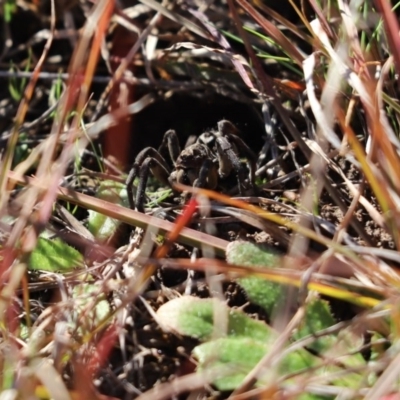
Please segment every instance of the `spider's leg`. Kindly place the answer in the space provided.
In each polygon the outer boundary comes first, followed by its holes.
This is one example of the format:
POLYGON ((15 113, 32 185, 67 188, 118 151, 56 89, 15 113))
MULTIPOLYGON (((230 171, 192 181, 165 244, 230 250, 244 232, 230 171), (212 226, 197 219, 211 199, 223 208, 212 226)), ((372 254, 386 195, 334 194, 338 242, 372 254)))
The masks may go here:
POLYGON ((141 166, 145 159, 149 157, 157 159, 167 170, 168 168, 167 163, 160 153, 159 151, 152 147, 146 147, 146 148, 139 152, 137 156, 136 157, 134 165, 138 163, 139 167, 141 166))
POLYGON ((184 148, 187 148, 192 145, 195 144, 198 139, 199 138, 195 135, 191 135, 187 138, 184 148))
MULTIPOLYGON (((257 157, 250 148, 246 145, 244 141, 240 138, 238 130, 234 124, 227 120, 223 120, 218 122, 218 129, 219 135, 226 138, 228 142, 232 144, 232 147, 236 147, 237 151, 236 154, 238 153, 246 157, 249 170, 249 178, 250 186, 254 189, 255 177, 256 165, 257 157)), ((236 167, 237 166, 233 165, 233 166, 237 172, 236 167)), ((241 187, 239 184, 239 188, 241 187)))
POLYGON ((227 177, 233 168, 236 173, 238 181, 238 187, 240 195, 243 195, 244 184, 245 178, 245 172, 236 151, 236 149, 232 143, 228 141, 227 137, 221 136, 216 138, 216 145, 219 164, 219 170, 218 172, 221 178, 227 177))
POLYGON ((137 189, 135 202, 136 204, 136 209, 141 212, 144 212, 144 205, 145 193, 148 179, 150 172, 161 182, 169 185, 168 179, 169 173, 168 171, 162 163, 161 164, 157 158, 147 157, 144 161, 140 167, 139 174, 139 180, 137 189))
POLYGON ((130 208, 134 210, 135 206, 133 200, 133 183, 138 174, 139 166, 136 162, 134 164, 129 172, 128 176, 125 183, 126 185, 128 199, 130 208))
POLYGON ((226 178, 231 172, 233 168, 237 172, 240 168, 240 161, 232 144, 228 141, 226 137, 220 136, 216 138, 216 146, 217 154, 219 165, 219 170, 218 172, 221 178, 226 178))
POLYGON ((218 180, 218 173, 214 162, 210 159, 206 159, 203 163, 201 167, 199 172, 198 177, 193 183, 194 187, 214 189, 216 188, 218 180))
POLYGON ((239 131, 233 123, 227 120, 222 120, 217 123, 218 131, 222 136, 235 135, 239 135, 240 133, 239 131))
POLYGON ((149 157, 145 159, 140 167, 139 174, 139 180, 137 188, 135 202, 137 211, 144 212, 144 208, 145 192, 150 171, 150 166, 153 159, 149 157))
POLYGON ((168 150, 171 160, 175 163, 177 159, 181 152, 181 149, 179 143, 178 137, 175 131, 173 130, 168 130, 164 135, 163 140, 159 148, 159 152, 161 152, 165 147, 169 149, 168 150))
POLYGON ((243 155, 246 158, 249 170, 249 178, 250 186, 254 189, 255 179, 256 163, 257 157, 254 153, 246 144, 241 138, 235 135, 227 135, 227 140, 235 145, 239 153, 243 155))
MULTIPOLYGON (((155 167, 148 166, 147 169, 152 168, 153 175, 161 182, 168 185, 168 167, 164 159, 158 152, 158 151, 151 147, 147 147, 138 154, 126 180, 126 184, 129 203, 131 209, 135 209, 135 205, 133 201, 133 183, 136 177, 142 174, 142 167, 148 158, 154 160, 153 165, 154 163, 155 167)), ((145 180, 144 191, 145 189, 148 177, 148 173, 145 180)), ((144 194, 143 192, 142 197, 142 206, 143 204, 144 194)), ((139 183, 140 185, 140 178, 139 183)))

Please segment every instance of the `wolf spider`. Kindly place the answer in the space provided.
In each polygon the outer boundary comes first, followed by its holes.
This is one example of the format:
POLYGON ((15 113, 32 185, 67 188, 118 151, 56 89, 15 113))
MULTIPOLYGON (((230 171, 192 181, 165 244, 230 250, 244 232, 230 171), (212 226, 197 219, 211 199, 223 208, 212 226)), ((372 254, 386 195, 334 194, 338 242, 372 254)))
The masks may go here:
POLYGON ((254 180, 256 156, 238 135, 236 127, 230 122, 222 119, 218 124, 218 132, 206 132, 200 135, 194 143, 187 146, 181 151, 175 130, 168 130, 165 134, 159 149, 148 147, 142 150, 137 156, 127 178, 126 183, 130 206, 133 210, 136 204, 137 210, 143 212, 144 197, 148 178, 150 173, 163 184, 173 187, 174 183, 178 183, 216 190, 220 179, 227 178, 234 169, 237 178, 239 194, 243 195, 246 190, 254 187, 254 180), (173 163, 172 171, 160 153, 166 147, 173 163), (246 170, 238 156, 246 157, 249 171, 248 180, 246 180, 246 170), (135 202, 133 202, 133 182, 138 175, 139 181, 137 189, 135 202))

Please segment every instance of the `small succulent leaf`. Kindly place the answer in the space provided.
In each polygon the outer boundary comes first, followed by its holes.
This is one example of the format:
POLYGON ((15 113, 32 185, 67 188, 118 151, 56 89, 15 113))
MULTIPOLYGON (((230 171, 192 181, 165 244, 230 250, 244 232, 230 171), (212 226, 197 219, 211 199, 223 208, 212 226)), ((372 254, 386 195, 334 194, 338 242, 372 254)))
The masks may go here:
POLYGON ((222 376, 215 379, 212 383, 221 391, 233 390, 239 386, 245 377, 266 353, 268 348, 266 343, 248 338, 238 337, 230 337, 228 338, 223 338, 204 343, 195 347, 192 353, 199 363, 198 368, 200 371, 207 368, 211 368, 216 371, 217 377, 219 370, 222 376))
MULTIPOLYGON (((317 338, 310 344, 306 347, 316 352, 321 356, 333 359, 350 368, 364 366, 366 362, 358 350, 363 344, 363 337, 354 333, 348 329, 341 329, 339 333, 326 334, 317 338)), ((333 326, 336 322, 333 316, 328 302, 317 297, 315 297, 306 303, 306 314, 303 322, 293 336, 293 339, 297 340, 324 330, 333 326)), ((342 385, 346 381, 346 387, 354 387, 354 384, 360 380, 359 374, 347 374, 346 378, 341 378, 337 383, 342 385)))
POLYGON ((271 316, 273 312, 280 303, 281 305, 281 301, 285 292, 284 288, 282 285, 267 281, 253 276, 238 279, 238 282, 243 289, 245 290, 247 297, 252 303, 261 307, 271 316))
MULTIPOLYGON (((361 347, 360 337, 348 331, 342 329, 339 334, 334 333, 316 337, 312 343, 307 345, 308 349, 312 350, 323 356, 341 363, 342 366, 355 367, 361 367, 366 364, 362 356, 357 350, 361 347)), ((227 255, 227 261, 233 264, 238 264, 244 266, 252 266, 273 268, 279 263, 279 256, 269 250, 251 243, 240 241, 228 244, 227 255)), ((238 283, 243 287, 250 301, 262 307, 271 315, 276 305, 284 298, 285 286, 267 281, 253 276, 238 279, 238 283)), ((333 326, 336 322, 330 310, 329 303, 316 296, 307 302, 304 321, 293 334, 292 339, 298 340, 333 326)), ((335 384, 341 385, 345 387, 358 387, 361 378, 360 374, 352 373, 343 378, 335 380, 335 384)), ((325 369, 325 372, 336 373, 340 368, 333 366, 325 369)), ((285 359, 282 365, 286 362, 296 362, 294 354, 289 358, 285 359)), ((318 374, 323 373, 324 368, 314 370, 318 374)), ((289 365, 285 370, 291 370, 289 365)), ((302 356, 303 353, 296 353, 302 356)))
MULTIPOLYGON (((172 300, 160 307, 157 312, 159 323, 167 330, 204 341, 212 338, 214 333, 214 311, 219 318, 227 317, 227 332, 221 333, 228 336, 236 336, 251 338, 255 340, 265 341, 275 333, 268 325, 261 321, 257 321, 250 318, 242 311, 230 309, 225 303, 217 299, 201 299, 189 296, 184 296, 172 300)), ((215 332, 220 336, 221 332, 215 332)))
MULTIPOLYGON (((297 340, 307 336, 312 335, 335 324, 335 320, 331 312, 328 302, 316 297, 307 302, 306 307, 305 318, 299 328, 293 336, 294 339, 297 340)), ((308 345, 309 348, 319 353, 326 351, 337 341, 337 336, 333 334, 328 335, 316 339, 311 345, 308 345)))
POLYGON ((277 253, 272 250, 262 246, 249 242, 239 240, 229 243, 226 252, 226 257, 228 262, 232 264, 238 265, 255 266, 264 267, 262 266, 273 268, 279 263, 280 257, 277 253))
MULTIPOLYGON (((229 244, 226 253, 226 257, 228 262, 235 265, 248 266, 253 266, 269 268, 273 268, 277 266, 281 257, 271 250, 249 242, 241 241, 237 241, 229 244)), ((276 283, 270 282, 260 278, 252 276, 242 278, 238 279, 238 283, 243 287, 249 300, 254 304, 261 306, 270 316, 283 297, 285 290, 284 286, 276 283)))
MULTIPOLYGON (((114 219, 93 210, 89 210, 88 227, 89 231, 100 241, 106 241, 116 232, 121 224, 119 220, 114 219)), ((100 184, 97 192, 96 197, 107 201, 127 207, 128 205, 128 197, 125 185, 116 181, 106 180, 100 184)))
POLYGON ((75 249, 67 244, 59 238, 52 239, 48 239, 40 237, 37 242, 36 247, 31 254, 29 259, 28 268, 32 270, 40 270, 54 272, 68 272, 82 265, 83 263, 83 256, 75 249))
MULTIPOLYGON (((238 387, 246 376, 257 364, 270 349, 273 342, 255 340, 251 338, 241 337, 226 337, 210 341, 197 346, 193 349, 193 354, 199 362, 199 370, 203 370, 211 368, 215 371, 217 376, 219 371, 221 376, 216 378, 213 384, 220 390, 233 390, 238 387)), ((264 384, 278 375, 298 373, 312 366, 315 361, 315 357, 303 350, 299 350, 284 357, 278 365, 275 363, 276 370, 273 369, 268 371, 267 375, 260 378, 259 384, 264 384)))

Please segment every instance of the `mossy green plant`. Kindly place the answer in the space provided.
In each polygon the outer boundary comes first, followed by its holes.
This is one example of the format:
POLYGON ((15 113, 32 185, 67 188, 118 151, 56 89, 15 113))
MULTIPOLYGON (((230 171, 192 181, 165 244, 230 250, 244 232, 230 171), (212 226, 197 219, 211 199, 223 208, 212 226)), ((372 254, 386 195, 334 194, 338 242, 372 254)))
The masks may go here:
MULTIPOLYGON (((170 301, 162 306, 157 313, 160 324, 167 330, 182 335, 191 337, 203 342, 193 349, 193 355, 198 361, 198 371, 217 371, 212 383, 220 390, 234 390, 241 384, 246 376, 264 356, 270 354, 280 334, 263 321, 254 320, 240 310, 232 309, 218 299, 202 299, 186 296, 170 301)), ((268 373, 261 374, 258 378, 257 385, 272 384, 277 377, 285 377, 282 383, 293 385, 316 376, 323 382, 346 388, 357 389, 364 378, 362 374, 355 372, 365 367, 365 361, 357 350, 361 344, 358 336, 349 330, 343 329, 338 333, 329 331, 336 323, 327 301, 320 299, 316 294, 309 297, 305 305, 305 317, 292 333, 291 340, 283 347, 283 352, 273 357, 268 373), (289 351, 288 346, 304 339, 306 344, 295 346, 289 351), (343 368, 354 368, 354 371, 343 374, 343 368)), ((262 307, 269 313, 273 312, 276 305, 284 301, 285 285, 250 276, 238 279, 238 283, 243 287, 250 301, 262 307)), ((236 242, 228 246, 227 258, 230 263, 245 266, 255 266, 263 268, 274 268, 279 265, 279 255, 255 244, 244 242, 236 242)), ((332 397, 313 393, 304 393, 301 398, 305 400, 313 400, 332 397)))
POLYGON ((69 272, 75 269, 83 266, 83 255, 78 251, 64 242, 61 238, 50 239, 39 237, 36 247, 32 252, 29 259, 28 266, 30 270, 64 273, 69 272))

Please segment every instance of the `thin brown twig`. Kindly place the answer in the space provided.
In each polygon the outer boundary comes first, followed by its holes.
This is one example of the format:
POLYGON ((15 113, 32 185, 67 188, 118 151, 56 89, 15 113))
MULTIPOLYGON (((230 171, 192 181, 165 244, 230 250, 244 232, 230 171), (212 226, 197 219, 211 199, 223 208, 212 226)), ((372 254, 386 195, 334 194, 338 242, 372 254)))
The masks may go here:
POLYGON ((8 179, 7 174, 11 167, 12 162, 19 135, 19 129, 23 122, 28 111, 28 106, 34 92, 35 87, 38 80, 39 74, 46 59, 52 43, 54 34, 56 21, 55 14, 55 7, 54 0, 51 0, 51 15, 50 34, 47 40, 42 53, 35 67, 31 78, 24 92, 24 95, 19 105, 15 120, 14 126, 10 137, 5 155, 1 163, 0 184, 0 210, 2 210, 6 205, 8 201, 10 192, 6 190, 7 181, 8 179))
MULTIPOLYGON (((127 224, 145 229, 149 226, 159 229, 160 233, 165 233, 174 229, 174 224, 170 222, 154 217, 93 197, 77 192, 72 189, 57 187, 57 197, 60 199, 82 207, 90 209, 103 214, 109 217, 117 219, 127 224)), ((190 228, 183 228, 178 239, 180 242, 197 247, 201 247, 203 243, 214 249, 217 255, 224 256, 228 242, 220 238, 203 233, 190 228)), ((40 182, 37 178, 19 177, 11 170, 8 175, 11 183, 26 186, 36 187, 42 190, 46 189, 45 184, 40 182)))

